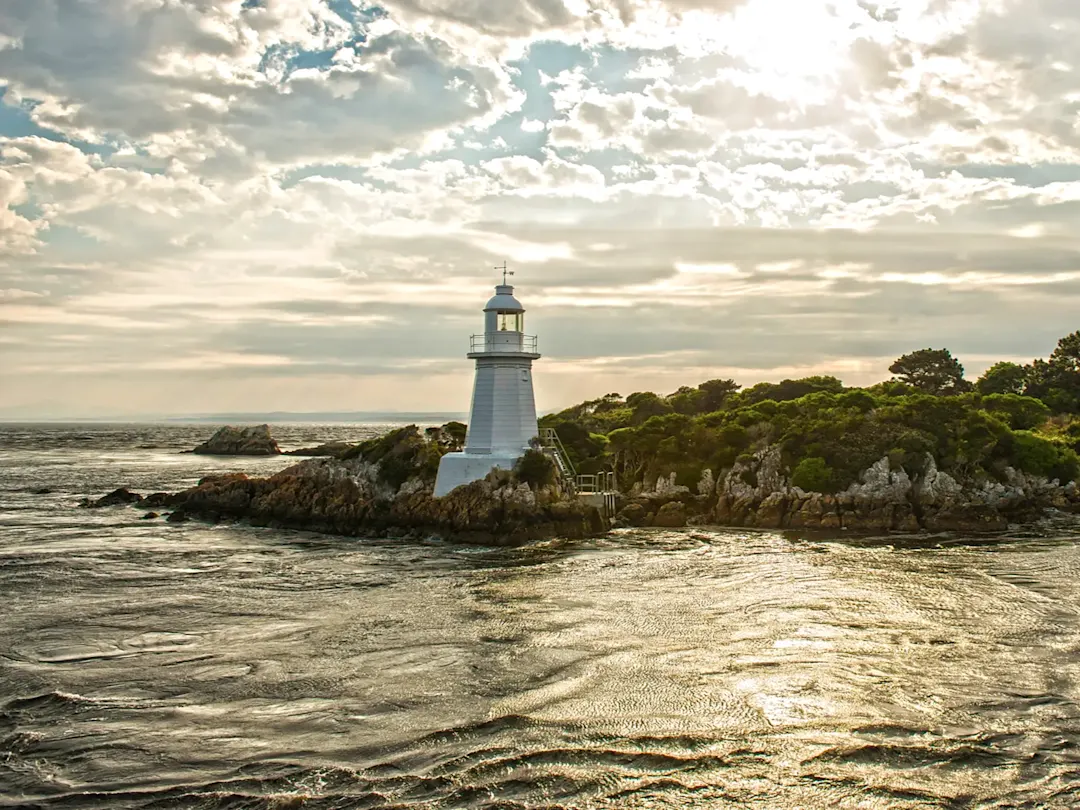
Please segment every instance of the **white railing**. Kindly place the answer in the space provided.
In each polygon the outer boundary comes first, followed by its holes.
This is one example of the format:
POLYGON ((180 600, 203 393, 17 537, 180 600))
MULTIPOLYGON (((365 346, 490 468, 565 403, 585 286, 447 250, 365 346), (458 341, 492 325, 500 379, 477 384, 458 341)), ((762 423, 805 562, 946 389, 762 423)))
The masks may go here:
POLYGON ((552 459, 565 485, 574 494, 596 494, 613 495, 617 492, 616 477, 614 471, 606 471, 594 474, 578 474, 571 461, 555 429, 542 427, 540 435, 541 442, 546 452, 552 459))
POLYGON ((489 352, 493 353, 506 352, 520 352, 532 354, 537 354, 538 341, 537 336, 529 335, 520 335, 520 341, 506 339, 514 333, 500 332, 474 335, 470 339, 470 353, 476 353, 489 352))
POLYGON ((616 491, 615 478, 615 472, 607 471, 596 474, 580 474, 576 476, 576 490, 581 493, 594 494, 616 491))

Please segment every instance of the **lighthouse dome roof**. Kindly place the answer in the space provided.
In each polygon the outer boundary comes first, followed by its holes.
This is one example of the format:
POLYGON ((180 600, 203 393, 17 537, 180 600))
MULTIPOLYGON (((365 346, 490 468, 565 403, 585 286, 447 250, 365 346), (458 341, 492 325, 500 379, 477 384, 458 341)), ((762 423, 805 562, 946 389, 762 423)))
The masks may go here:
POLYGON ((495 289, 497 293, 487 303, 484 309, 485 312, 495 310, 507 312, 525 312, 524 308, 513 295, 514 286, 508 285, 497 285, 495 289))

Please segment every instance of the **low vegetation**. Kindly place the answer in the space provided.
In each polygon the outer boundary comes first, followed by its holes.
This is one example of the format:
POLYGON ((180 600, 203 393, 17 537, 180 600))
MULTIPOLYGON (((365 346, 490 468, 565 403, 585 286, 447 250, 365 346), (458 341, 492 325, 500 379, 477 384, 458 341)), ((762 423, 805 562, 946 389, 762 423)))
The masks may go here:
POLYGON ((755 385, 745 390, 731 380, 711 380, 664 396, 642 391, 625 397, 615 392, 542 418, 542 427, 555 427, 579 473, 615 469, 622 488, 675 473, 677 483, 694 488, 706 468, 718 474, 766 447, 778 447, 796 485, 808 491, 836 492, 856 481, 860 472, 887 455, 892 467, 920 475, 929 453, 940 468, 966 480, 1004 480, 1007 467, 1064 481, 1077 479, 1080 464, 1080 330, 1062 339, 1050 358, 1029 364, 997 363, 973 384, 965 378, 962 364, 946 349, 923 349, 900 357, 890 368, 895 378, 866 388, 848 388, 836 377, 822 376, 755 385))

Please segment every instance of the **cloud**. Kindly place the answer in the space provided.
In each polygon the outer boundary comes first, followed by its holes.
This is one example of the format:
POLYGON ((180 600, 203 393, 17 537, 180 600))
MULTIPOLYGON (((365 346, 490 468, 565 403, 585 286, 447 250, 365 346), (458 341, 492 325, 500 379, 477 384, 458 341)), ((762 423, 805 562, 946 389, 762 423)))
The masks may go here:
POLYGON ((521 102, 505 71, 492 61, 473 63, 439 39, 412 35, 383 19, 348 24, 317 0, 281 0, 263 5, 248 5, 235 0, 203 0, 197 3, 164 5, 129 0, 71 3, 60 0, 17 0, 0 10, 0 30, 9 46, 0 49, 0 74, 10 102, 25 102, 32 120, 42 126, 94 144, 133 143, 152 157, 192 165, 294 164, 326 158, 357 162, 375 153, 430 148, 446 130, 493 119, 521 102), (295 62, 306 54, 311 67, 295 62))
POLYGON ((947 345, 975 372, 992 360, 1046 356, 1058 337, 1075 329, 1080 280, 1080 53, 1075 48, 1080 12, 1063 0, 952 1, 903 3, 668 0, 391 0, 379 10, 324 0, 195 0, 191 2, 10 0, 0 14, 0 408, 32 417, 36 403, 67 396, 84 412, 286 409, 465 409, 471 377, 464 350, 502 261, 509 260, 545 357, 537 367, 542 409, 614 390, 673 389, 708 376, 732 376, 746 383, 806 373, 836 373, 853 383, 885 378, 890 359, 919 345, 947 345))

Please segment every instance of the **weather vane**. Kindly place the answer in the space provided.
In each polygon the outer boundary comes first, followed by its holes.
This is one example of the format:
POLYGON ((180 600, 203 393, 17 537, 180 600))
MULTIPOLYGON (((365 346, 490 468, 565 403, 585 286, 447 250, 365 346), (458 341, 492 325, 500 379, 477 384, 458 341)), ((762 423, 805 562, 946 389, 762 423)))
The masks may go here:
POLYGON ((507 276, 513 276, 515 271, 508 271, 506 262, 504 261, 503 265, 494 267, 494 269, 502 271, 503 275, 503 285, 506 286, 507 276))

